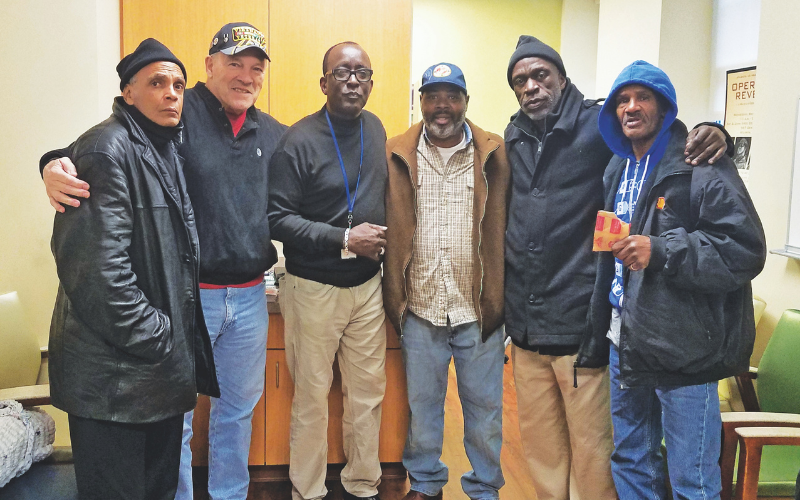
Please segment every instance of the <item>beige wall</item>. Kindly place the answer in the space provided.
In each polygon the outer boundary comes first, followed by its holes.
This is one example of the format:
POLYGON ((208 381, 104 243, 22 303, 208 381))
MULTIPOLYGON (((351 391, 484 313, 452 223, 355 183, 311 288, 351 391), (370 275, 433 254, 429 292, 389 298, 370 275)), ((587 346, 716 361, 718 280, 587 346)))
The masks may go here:
POLYGON ((709 112, 709 93, 711 70, 710 65, 712 41, 712 18, 713 4, 712 0, 669 0, 662 3, 661 29, 658 66, 668 74, 676 90, 679 111, 678 116, 690 128, 703 121, 713 121, 713 116, 709 112))
POLYGON ((40 155, 50 149, 67 145, 81 133, 110 114, 112 97, 120 92, 114 67, 119 60, 119 23, 118 2, 114 0, 64 0, 45 3, 22 0, 3 0, 0 4, 0 32, 11 43, 2 54, 4 76, 0 80, 0 108, 4 110, 0 128, 1 139, 0 174, 5 180, 0 186, 0 281, 0 293, 17 290, 27 316, 42 345, 47 344, 50 319, 58 284, 49 244, 54 211, 47 203, 37 166, 40 155))
MULTIPOLYGON (((508 84, 506 76, 508 62, 520 34, 533 35, 559 50, 562 0, 496 0, 489 2, 482 0, 413 0, 412 62, 411 82, 419 82, 426 68, 440 62, 449 62, 458 65, 464 72, 470 97, 467 116, 481 128, 502 135, 511 115, 520 108, 508 84)), ((413 98, 415 109, 419 109, 419 97, 417 92, 413 98)))
POLYGON ((600 0, 597 52, 597 77, 596 90, 598 96, 607 96, 613 82, 623 68, 635 60, 642 59, 663 69, 670 77, 676 89, 679 111, 678 117, 690 127, 702 121, 713 121, 713 116, 709 112, 710 63, 711 56, 713 0, 600 0))
MULTIPOLYGON (((54 211, 48 204, 37 168, 39 156, 50 149, 67 145, 81 133, 110 114, 112 98, 119 93, 118 78, 114 70, 119 58, 119 3, 115 0, 61 0, 46 3, 21 0, 3 0, 0 4, 0 33, 16 45, 3 52, 4 77, 0 79, 0 109, 4 110, 0 124, 0 176, 5 180, 0 187, 0 293, 16 290, 24 307, 27 319, 42 345, 47 345, 50 320, 58 284, 53 258, 49 246, 54 211)), ((56 419, 56 446, 69 445, 69 438, 66 414, 47 405, 45 410, 56 419)))
POLYGON ((597 48, 597 62, 596 95, 603 98, 607 95, 614 81, 622 69, 635 60, 641 59, 657 65, 659 56, 661 22, 662 0, 599 0, 599 22, 597 48))
POLYGON ((563 0, 561 27, 561 48, 560 52, 565 68, 570 79, 584 95, 588 99, 601 97, 595 94, 596 86, 599 11, 599 0, 563 0))
MULTIPOLYGON (((754 126, 749 189, 762 220, 770 249, 783 248, 786 239, 789 208, 789 192, 794 150, 799 146, 794 143, 797 118, 797 107, 800 96, 800 37, 795 21, 800 18, 800 2, 788 1, 761 2, 757 70, 758 84, 754 126)), ((777 321, 786 308, 800 308, 800 261, 776 255, 768 255, 765 271, 754 281, 754 291, 766 300, 767 308, 759 326, 754 360, 758 360, 777 321)))

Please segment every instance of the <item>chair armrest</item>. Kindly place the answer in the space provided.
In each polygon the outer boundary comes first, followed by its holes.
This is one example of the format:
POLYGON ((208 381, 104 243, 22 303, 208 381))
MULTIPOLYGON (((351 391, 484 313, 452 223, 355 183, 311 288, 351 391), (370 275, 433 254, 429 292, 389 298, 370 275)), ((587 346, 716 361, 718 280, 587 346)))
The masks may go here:
POLYGON ((41 359, 48 359, 49 357, 49 346, 45 345, 40 347, 40 351, 41 359))
POLYGON ((795 445, 800 446, 800 428, 784 427, 773 427, 757 427, 737 428, 735 432, 739 435, 740 441, 748 445, 752 441, 755 446, 772 445, 795 445))
POLYGON ((751 427, 800 427, 800 414, 784 413, 756 412, 726 412, 721 415, 723 427, 728 428, 751 427))
POLYGON ((800 415, 796 414, 761 412, 726 412, 721 414, 722 424, 722 444, 720 456, 720 464, 723 490, 721 498, 729 500, 732 496, 732 486, 738 441, 739 437, 738 431, 747 428, 771 427, 800 428, 800 415))
POLYGON ((753 380, 757 379, 757 368, 751 366, 749 371, 741 373, 735 376, 742 402, 746 412, 756 412, 760 411, 760 407, 754 387, 753 380))
POLYGON ((0 389, 0 400, 13 400, 17 401, 25 407, 32 406, 45 405, 50 404, 50 384, 26 386, 4 389, 0 389))

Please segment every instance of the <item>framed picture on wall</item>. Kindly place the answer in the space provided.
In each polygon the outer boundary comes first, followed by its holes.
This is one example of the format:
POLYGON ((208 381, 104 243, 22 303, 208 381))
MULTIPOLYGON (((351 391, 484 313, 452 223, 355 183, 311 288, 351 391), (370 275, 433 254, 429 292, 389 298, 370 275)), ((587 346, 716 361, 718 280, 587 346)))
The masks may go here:
POLYGON ((747 180, 749 173, 755 98, 756 72, 756 66, 730 70, 726 71, 726 100, 724 126, 734 140, 734 161, 742 177, 747 180))

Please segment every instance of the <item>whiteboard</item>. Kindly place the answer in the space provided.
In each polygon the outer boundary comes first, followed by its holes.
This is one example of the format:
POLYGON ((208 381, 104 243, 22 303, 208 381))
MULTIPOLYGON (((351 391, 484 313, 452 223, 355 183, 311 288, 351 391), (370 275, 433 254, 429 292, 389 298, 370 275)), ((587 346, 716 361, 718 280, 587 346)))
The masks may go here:
POLYGON ((800 259, 800 98, 798 101, 796 130, 795 138, 793 163, 790 192, 790 205, 786 245, 783 249, 773 250, 772 253, 783 255, 794 258, 800 259))

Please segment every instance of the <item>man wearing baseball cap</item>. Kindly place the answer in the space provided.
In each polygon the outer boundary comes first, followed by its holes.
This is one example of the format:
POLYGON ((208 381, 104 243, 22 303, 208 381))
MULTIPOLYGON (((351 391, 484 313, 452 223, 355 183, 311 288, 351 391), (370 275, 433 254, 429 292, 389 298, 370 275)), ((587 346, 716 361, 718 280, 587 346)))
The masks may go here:
MULTIPOLYGON (((193 221, 196 225, 200 243, 200 300, 210 334, 222 396, 211 399, 209 438, 209 496, 216 499, 245 499, 249 485, 248 460, 253 410, 263 391, 268 320, 263 275, 278 259, 272 244, 267 216, 268 168, 269 160, 285 127, 254 106, 263 84, 267 61, 266 37, 249 23, 237 22, 224 25, 212 38, 205 62, 207 80, 186 91, 182 140, 178 152, 185 160, 184 172, 187 191, 194 205, 193 221)), ((69 196, 88 197, 89 184, 63 171, 70 168, 69 159, 62 158, 47 165, 43 172, 51 203, 57 210, 64 211, 61 203, 78 207, 79 201, 69 196)), ((180 485, 176 499, 192 499, 191 451, 190 447, 192 412, 188 412, 184 427, 180 485)), ((63 155, 44 155, 43 161, 63 155)))
MULTIPOLYGON (((609 351, 608 342, 585 338, 596 271, 591 246, 597 211, 603 208, 603 173, 612 153, 603 141, 597 125, 598 101, 586 99, 569 78, 559 53, 535 37, 522 35, 508 63, 507 79, 521 106, 505 130, 505 141, 513 174, 506 237, 505 327, 514 344, 512 352, 522 444, 539 500, 566 500, 573 497, 596 500, 615 500, 617 496, 611 476, 610 459, 612 448, 608 369, 609 351)), ((726 152, 725 134, 714 126, 700 126, 686 137, 687 162, 697 165, 712 153, 710 164, 726 152)))
POLYGON ((411 490, 403 500, 441 499, 448 476, 447 466, 440 460, 443 442, 444 406, 450 361, 454 359, 465 422, 464 444, 473 469, 462 476, 462 487, 470 499, 496 499, 504 482, 501 465, 504 345, 501 327, 503 318, 504 239, 510 171, 502 138, 482 130, 465 118, 469 99, 463 72, 454 64, 442 63, 430 67, 424 74, 419 94, 423 121, 387 142, 388 178, 386 193, 387 240, 383 285, 386 314, 401 337, 411 418, 402 462, 410 474, 411 490))
POLYGON ((80 206, 55 215, 52 246, 60 282, 50 333, 50 376, 52 404, 68 413, 78 492, 83 500, 118 498, 149 500, 173 499, 177 488, 184 414, 195 406, 198 392, 218 397, 219 393, 209 335, 196 299, 198 292, 197 235, 176 144, 183 129, 181 122, 186 74, 183 64, 160 42, 148 38, 117 65, 122 95, 114 100, 111 117, 84 133, 68 150, 80 176, 94 185, 94 196, 80 206))

